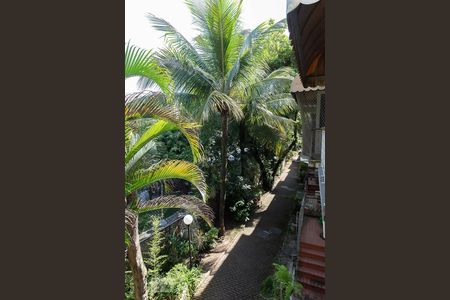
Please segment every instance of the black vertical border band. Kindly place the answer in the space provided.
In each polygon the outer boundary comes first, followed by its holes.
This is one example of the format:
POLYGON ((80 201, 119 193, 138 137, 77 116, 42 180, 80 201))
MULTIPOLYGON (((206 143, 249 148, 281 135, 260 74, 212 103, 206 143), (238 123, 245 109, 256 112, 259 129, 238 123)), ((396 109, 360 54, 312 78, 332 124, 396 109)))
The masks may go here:
POLYGON ((123 175, 123 103, 124 1, 85 1, 74 2, 54 1, 5 2, 2 11, 2 72, 5 77, 2 86, 2 171, 2 227, 4 233, 1 250, 3 276, 1 299, 123 299, 124 282, 123 175))
POLYGON ((327 228, 326 255, 327 299, 445 299, 447 294, 447 269, 449 265, 448 226, 449 197, 446 190, 448 185, 448 110, 449 30, 448 4, 422 1, 327 1, 326 7, 327 147, 327 228))

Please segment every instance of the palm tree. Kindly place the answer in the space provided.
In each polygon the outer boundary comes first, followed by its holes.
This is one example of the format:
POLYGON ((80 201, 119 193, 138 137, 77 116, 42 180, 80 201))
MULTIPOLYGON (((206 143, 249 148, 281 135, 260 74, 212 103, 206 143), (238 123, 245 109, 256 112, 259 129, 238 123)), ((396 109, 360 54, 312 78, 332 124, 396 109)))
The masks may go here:
MULTIPOLYGON (((186 119, 176 106, 165 103, 165 93, 157 91, 146 91, 127 95, 125 100, 125 219, 127 255, 133 277, 136 300, 148 299, 147 280, 147 270, 144 263, 140 246, 138 222, 139 214, 152 210, 168 208, 183 208, 201 217, 210 224, 213 217, 212 211, 205 203, 207 192, 207 188, 204 177, 200 169, 194 164, 186 161, 174 160, 150 160, 152 164, 144 163, 142 158, 150 153, 155 146, 155 140, 165 132, 178 129, 186 138, 192 151, 193 160, 196 161, 201 158, 201 147, 198 135, 198 125, 186 119), (137 192, 141 189, 150 185, 175 178, 190 182, 198 190, 202 199, 192 196, 162 196, 154 199, 143 201, 138 197, 137 192)), ((163 91, 169 91, 170 79, 164 69, 160 68, 149 51, 144 50, 127 44, 125 54, 125 79, 134 76, 143 76, 163 91)))
MULTIPOLYGON (((164 20, 149 13, 149 19, 155 28, 163 32, 168 45, 158 53, 159 60, 170 72, 176 86, 177 100, 200 121, 204 122, 214 114, 218 114, 221 119, 221 159, 220 182, 219 215, 220 234, 223 235, 225 231, 224 218, 227 165, 228 124, 230 119, 240 121, 244 116, 241 106, 243 93, 248 85, 254 83, 267 71, 268 67, 263 61, 259 62, 255 60, 252 54, 262 48, 262 40, 272 31, 285 28, 285 20, 272 25, 266 21, 251 31, 242 30, 240 19, 242 5, 242 1, 230 0, 208 0, 202 1, 186 0, 193 18, 193 23, 200 34, 191 43, 171 25, 164 20)), ((139 82, 145 87, 148 80, 144 79, 139 82)))
MULTIPOLYGON (((255 145, 260 145, 264 149, 276 154, 278 158, 274 164, 270 178, 274 178, 282 161, 297 143, 297 136, 298 126, 297 117, 298 107, 293 97, 289 92, 291 83, 296 71, 289 67, 285 67, 274 71, 260 79, 255 83, 247 87, 243 105, 244 117, 239 124, 239 137, 242 156, 241 161, 241 168, 244 168, 246 153, 243 149, 247 147, 251 148, 251 154, 259 164, 260 168, 263 186, 264 190, 270 190, 272 183, 266 171, 264 164, 261 159, 262 154, 255 145), (289 132, 293 132, 293 138, 291 142, 287 144, 290 139, 289 132)), ((245 170, 240 172, 245 174, 245 170)))

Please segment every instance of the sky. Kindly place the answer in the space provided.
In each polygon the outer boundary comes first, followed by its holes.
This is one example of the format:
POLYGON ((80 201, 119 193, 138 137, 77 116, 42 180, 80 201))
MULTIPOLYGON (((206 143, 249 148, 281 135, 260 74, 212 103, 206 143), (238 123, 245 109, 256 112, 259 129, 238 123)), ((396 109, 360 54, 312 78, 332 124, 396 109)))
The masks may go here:
MULTIPOLYGON (((129 41, 135 45, 145 49, 156 49, 162 47, 164 42, 161 33, 153 29, 146 16, 149 12, 159 17, 165 19, 187 38, 190 40, 195 35, 195 31, 192 25, 192 20, 188 9, 183 0, 125 0, 125 42, 129 41)), ((277 21, 286 17, 286 0, 243 0, 243 5, 241 19, 244 28, 252 29, 261 23, 271 18, 277 21)), ((125 85, 125 92, 129 93, 137 90, 136 86, 137 78, 131 78, 126 80, 125 85)))

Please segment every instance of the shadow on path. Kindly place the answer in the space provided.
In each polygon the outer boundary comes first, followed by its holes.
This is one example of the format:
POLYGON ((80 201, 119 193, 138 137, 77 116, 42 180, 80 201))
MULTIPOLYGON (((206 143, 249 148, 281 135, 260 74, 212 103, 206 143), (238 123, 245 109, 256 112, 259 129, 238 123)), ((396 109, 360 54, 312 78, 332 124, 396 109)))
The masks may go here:
MULTIPOLYGON (((259 294, 262 281, 272 273, 274 260, 276 256, 281 248, 283 240, 283 234, 287 229, 288 223, 295 204, 293 200, 299 185, 297 181, 298 171, 298 162, 292 162, 288 169, 283 172, 280 180, 272 192, 274 196, 266 210, 255 214, 254 218, 261 218, 256 226, 252 225, 245 228, 242 234, 221 265, 213 275, 214 275, 196 299, 215 300, 234 300, 261 299, 259 294)), ((268 196, 273 197, 270 193, 268 196)))

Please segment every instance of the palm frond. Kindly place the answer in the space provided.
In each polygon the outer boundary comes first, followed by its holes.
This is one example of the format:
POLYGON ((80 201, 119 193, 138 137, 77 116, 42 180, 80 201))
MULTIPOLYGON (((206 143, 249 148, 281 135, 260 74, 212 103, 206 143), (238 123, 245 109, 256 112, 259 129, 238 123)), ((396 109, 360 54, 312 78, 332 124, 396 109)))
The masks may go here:
POLYGON ((266 78, 270 69, 267 58, 262 50, 263 50, 263 46, 257 48, 253 47, 252 51, 248 51, 240 57, 240 62, 238 72, 231 82, 230 95, 235 95, 239 98, 244 98, 248 97, 246 93, 249 86, 251 86, 257 83, 266 78))
MULTIPOLYGON (((141 159, 144 155, 148 153, 152 150, 154 153, 156 150, 156 144, 153 140, 149 140, 138 150, 129 158, 126 157, 125 168, 125 174, 128 174, 132 168, 136 166, 136 165, 141 159)), ((134 151, 134 149, 128 149, 127 148, 128 152, 126 150, 126 155, 131 151, 135 152, 134 151)))
POLYGON ((186 195, 180 196, 171 195, 160 197, 146 201, 139 202, 137 206, 137 210, 140 214, 148 211, 155 210, 171 208, 179 208, 184 209, 189 212, 202 218, 211 226, 214 218, 214 213, 210 207, 203 201, 197 197, 186 195))
POLYGON ((171 47, 167 47, 160 50, 158 54, 158 59, 164 67, 168 69, 175 83, 175 89, 179 92, 194 94, 201 96, 205 96, 213 89, 217 89, 217 81, 215 77, 206 70, 199 66, 193 61, 188 58, 186 54, 171 47))
POLYGON ((169 75, 165 69, 161 68, 157 62, 152 55, 152 51, 148 50, 142 49, 129 43, 127 43, 125 47, 125 78, 128 78, 136 76, 147 79, 149 83, 149 87, 158 86, 165 94, 169 94, 170 90, 170 84, 171 80, 169 75))
POLYGON ((238 121, 242 119, 244 115, 238 103, 227 95, 218 91, 213 91, 209 96, 203 107, 202 116, 202 120, 207 121, 213 113, 225 111, 229 113, 229 114, 234 120, 238 121))
POLYGON ((239 19, 242 8, 242 1, 228 0, 207 0, 202 2, 191 0, 186 1, 193 17, 193 22, 196 29, 200 31, 200 37, 196 39, 198 45, 201 49, 204 56, 207 57, 206 62, 210 62, 215 68, 219 77, 224 78, 236 59, 239 52, 240 39, 239 32, 241 31, 239 19))
POLYGON ((135 156, 137 153, 153 139, 168 131, 177 130, 181 131, 188 141, 190 146, 193 157, 194 162, 197 162, 201 157, 202 147, 200 143, 198 131, 199 124, 193 123, 183 122, 183 120, 180 120, 176 123, 163 120, 159 120, 147 129, 139 138, 130 148, 125 157, 125 162, 127 165, 126 169, 128 169, 133 165, 129 165, 130 161, 134 164, 137 160, 135 156))
POLYGON ((267 105, 260 99, 253 99, 247 106, 246 113, 249 124, 253 125, 266 126, 274 128, 278 130, 283 134, 285 133, 286 129, 295 124, 294 120, 279 115, 267 108, 267 105))
POLYGON ((248 132, 250 136, 262 146, 268 148, 275 149, 277 143, 285 139, 286 135, 280 131, 276 128, 264 125, 254 124, 248 128, 248 132))
POLYGON ((226 84, 226 88, 230 89, 233 81, 235 77, 238 73, 242 63, 241 59, 247 51, 251 51, 254 45, 258 45, 271 33, 275 31, 284 29, 286 26, 286 19, 284 19, 272 25, 270 25, 269 21, 265 21, 259 25, 249 33, 246 36, 240 48, 239 54, 237 59, 227 75, 226 84))
POLYGON ((265 102, 268 109, 273 112, 279 115, 286 115, 293 112, 298 111, 298 106, 295 100, 290 93, 281 93, 267 98, 266 102, 265 102))
MULTIPOLYGON (((202 153, 202 147, 200 142, 198 129, 199 125, 190 121, 182 115, 179 109, 173 105, 162 105, 162 100, 158 97, 162 94, 143 92, 130 94, 126 97, 125 106, 125 115, 127 125, 132 121, 140 119, 151 118, 159 120, 144 132, 135 143, 131 144, 129 138, 126 143, 126 152, 125 163, 127 164, 131 161, 138 161, 132 157, 150 141, 161 134, 170 130, 180 130, 189 143, 193 157, 193 161, 196 162, 201 159, 202 153)), ((128 170, 131 166, 130 164, 127 168, 128 170)))
POLYGON ((292 81, 294 77, 296 74, 294 69, 290 67, 283 67, 276 70, 275 70, 267 76, 268 79, 275 78, 283 78, 288 79, 292 81))
POLYGON ((285 93, 289 93, 290 87, 292 80, 281 78, 266 78, 248 87, 244 93, 245 97, 249 98, 264 97, 269 97, 274 96, 278 94, 285 93))
POLYGON ((125 96, 125 116, 126 120, 130 120, 136 118, 159 118, 176 121, 179 118, 180 114, 176 107, 172 105, 166 105, 166 98, 164 94, 158 92, 146 91, 131 93, 125 96))
POLYGON ((154 15, 150 13, 146 16, 155 29, 164 33, 164 37, 166 42, 173 48, 177 49, 177 52, 184 53, 189 60, 193 61, 197 65, 207 72, 209 72, 209 68, 207 64, 203 60, 193 45, 179 32, 167 21, 154 15))
POLYGON ((132 141, 133 137, 133 133, 131 127, 126 125, 125 126, 125 151, 126 153, 131 146, 132 141))
POLYGON ((201 121, 201 109, 198 108, 201 107, 202 99, 198 95, 186 93, 177 92, 174 98, 176 102, 185 115, 187 115, 190 119, 197 120, 201 121))
POLYGON ((167 161, 163 161, 154 165, 147 169, 137 171, 126 178, 125 191, 126 196, 155 182, 171 179, 178 179, 185 180, 193 184, 201 194, 203 199, 206 199, 207 195, 207 186, 202 171, 194 164, 189 162, 177 160, 171 160, 167 161))

